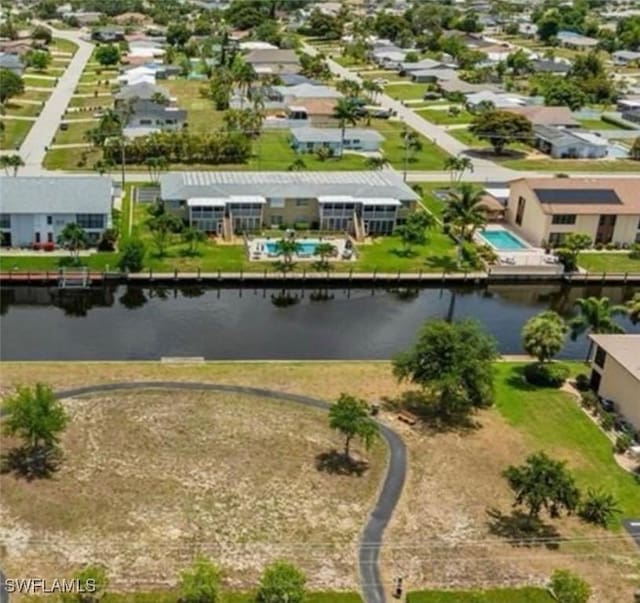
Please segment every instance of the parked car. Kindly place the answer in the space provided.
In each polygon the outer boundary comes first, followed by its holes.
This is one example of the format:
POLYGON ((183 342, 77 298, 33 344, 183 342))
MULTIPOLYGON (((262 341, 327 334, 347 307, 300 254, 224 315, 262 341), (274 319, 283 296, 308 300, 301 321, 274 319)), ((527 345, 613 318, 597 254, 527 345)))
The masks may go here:
POLYGON ((424 100, 439 100, 442 96, 438 93, 433 91, 429 91, 424 94, 423 99, 424 100))

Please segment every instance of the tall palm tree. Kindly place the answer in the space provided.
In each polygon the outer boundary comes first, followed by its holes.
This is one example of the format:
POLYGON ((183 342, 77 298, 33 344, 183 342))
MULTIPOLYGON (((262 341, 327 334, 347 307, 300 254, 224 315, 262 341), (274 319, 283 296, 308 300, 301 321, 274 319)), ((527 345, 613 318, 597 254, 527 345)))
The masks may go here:
POLYGON ((292 263, 293 255, 300 250, 301 246, 295 239, 291 238, 285 238, 278 240, 275 244, 276 251, 283 256, 284 260, 284 264, 288 266, 292 263))
MULTIPOLYGON (((579 314, 570 321, 569 325, 571 329, 571 337, 574 341, 579 335, 587 333, 596 334, 607 334, 624 333, 625 331, 620 325, 615 322, 614 317, 627 314, 628 311, 626 307, 621 305, 612 305, 608 297, 597 298, 592 296, 587 298, 580 298, 574 304, 578 308, 579 314)), ((593 345, 593 342, 590 341, 586 359, 590 357, 593 345)))
POLYGON ((12 155, 5 155, 0 158, 0 164, 4 169, 6 174, 9 175, 9 170, 12 169, 13 171, 13 176, 16 177, 20 168, 24 167, 25 163, 19 154, 14 154, 12 155))
POLYGON ((464 183, 459 186, 458 190, 452 193, 449 201, 443 213, 444 222, 452 228, 461 241, 471 241, 476 231, 487 223, 487 219, 485 209, 481 206, 482 191, 475 188, 470 183, 464 183))
POLYGON ((352 99, 339 99, 333 111, 333 117, 338 120, 341 130, 341 155, 343 154, 344 150, 345 133, 347 124, 356 125, 358 117, 357 108, 356 104, 354 103, 352 99))
POLYGON ((469 157, 459 155, 457 156, 450 156, 445 159, 444 168, 450 172, 451 180, 452 184, 461 182, 463 176, 466 171, 473 173, 473 163, 469 157))

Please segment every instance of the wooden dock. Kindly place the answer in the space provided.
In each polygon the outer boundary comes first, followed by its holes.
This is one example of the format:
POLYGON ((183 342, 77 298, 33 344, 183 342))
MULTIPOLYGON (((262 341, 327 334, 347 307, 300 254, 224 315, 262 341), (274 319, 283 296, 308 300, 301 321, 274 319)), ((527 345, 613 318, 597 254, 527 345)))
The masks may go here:
MULTIPOLYGON (((446 285, 533 284, 537 283, 544 284, 554 283, 576 285, 596 284, 609 285, 640 285, 640 273, 599 273, 561 274, 545 272, 499 271, 481 271, 452 273, 448 272, 437 273, 429 272, 406 273, 372 272, 329 272, 305 271, 285 272, 269 270, 246 272, 179 272, 154 272, 150 270, 146 272, 125 274, 116 272, 84 272, 83 276, 87 286, 133 283, 143 285, 174 283, 200 283, 210 285, 243 286, 305 286, 415 286, 446 285)), ((0 271, 0 285, 30 285, 59 286, 60 273, 57 271, 0 271)))

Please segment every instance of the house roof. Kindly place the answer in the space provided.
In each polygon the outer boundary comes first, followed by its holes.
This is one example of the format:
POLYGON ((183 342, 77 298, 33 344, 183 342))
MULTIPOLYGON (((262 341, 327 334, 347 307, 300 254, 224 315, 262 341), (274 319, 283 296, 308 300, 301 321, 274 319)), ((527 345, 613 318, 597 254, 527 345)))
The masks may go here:
POLYGON ((0 53, 0 67, 12 70, 16 69, 20 70, 24 68, 22 61, 18 55, 14 54, 0 53))
POLYGON ((302 83, 291 86, 274 86, 273 90, 285 97, 292 97, 297 99, 312 98, 341 98, 342 94, 332 87, 324 85, 315 85, 307 83, 302 83))
POLYGON ((158 86, 146 81, 142 81, 132 85, 125 86, 115 95, 115 99, 118 100, 141 99, 148 100, 152 99, 157 93, 168 99, 170 98, 170 94, 165 88, 158 86))
POLYGON ((522 106, 526 104, 526 99, 520 95, 508 93, 497 93, 493 91, 484 89, 467 95, 466 100, 467 104, 476 105, 486 101, 492 103, 497 107, 501 108, 522 106))
POLYGON ((295 51, 288 49, 259 49, 249 52, 245 58, 245 62, 253 64, 299 64, 299 59, 295 51))
MULTIPOLYGON (((291 136, 301 143, 312 142, 325 142, 340 143, 342 139, 342 133, 340 128, 325 128, 303 127, 291 128, 291 136)), ((365 141, 383 142, 384 138, 380 133, 375 130, 370 129, 352 128, 345 128, 345 139, 359 139, 365 141)))
POLYGON ((314 198, 339 195, 343 196, 379 198, 391 198, 409 201, 418 200, 418 195, 402 181, 401 176, 391 171, 359 172, 197 172, 167 173, 160 176, 161 195, 163 199, 181 200, 196 197, 224 197, 242 195, 261 195, 265 197, 306 198, 314 198))
POLYGON ((442 68, 446 68, 448 66, 446 64, 432 59, 427 58, 416 62, 403 62, 401 67, 404 71, 411 72, 434 69, 442 68))
POLYGON ((626 59, 631 61, 635 60, 640 59, 640 52, 637 52, 625 50, 620 50, 612 53, 613 57, 626 59))
POLYGON ((132 114, 138 116, 150 117, 167 118, 178 120, 185 120, 187 117, 187 111, 176 107, 168 107, 150 100, 143 99, 133 100, 132 107, 132 114))
POLYGON ((640 215, 640 195, 638 195, 638 180, 633 178, 521 178, 511 183, 522 182, 531 192, 538 201, 543 212, 547 214, 565 214, 572 213, 582 215, 598 215, 605 214, 628 215, 640 215))
POLYGON ((557 37, 560 41, 573 44, 577 46, 595 46, 598 44, 598 40, 590 37, 584 36, 575 32, 563 30, 558 32, 557 37))
POLYGON ((301 102, 295 105, 290 105, 288 109, 297 109, 304 108, 309 115, 324 116, 329 116, 333 114, 336 104, 336 99, 330 98, 315 98, 313 99, 305 99, 301 102))
POLYGON ((607 354, 613 358, 621 365, 640 383, 640 335, 630 334, 593 334, 589 336, 591 340, 604 350, 607 354))
POLYGON ((586 144, 594 146, 608 146, 608 141, 591 133, 569 130, 549 125, 534 125, 534 132, 537 137, 555 145, 560 146, 586 144))
POLYGON ((409 74, 413 77, 432 77, 440 81, 449 81, 457 79, 460 76, 456 70, 448 68, 436 68, 432 69, 428 69, 413 71, 409 74))
POLYGON ((112 184, 112 179, 98 176, 68 177, 12 177, 0 176, 0 212, 12 214, 57 213, 99 213, 104 214, 111 212, 112 184))
POLYGON ((530 120, 533 125, 558 125, 576 127, 580 125, 578 121, 574 119, 569 108, 564 106, 548 106, 531 105, 520 107, 510 107, 505 110, 524 116, 530 120))
POLYGON ((453 93, 454 92, 459 92, 464 94, 485 91, 496 87, 486 83, 482 84, 472 84, 459 79, 453 79, 449 80, 438 81, 438 86, 445 92, 453 93))
POLYGON ((570 70, 571 66, 567 63, 562 61, 557 61, 546 59, 536 59, 532 61, 532 66, 535 72, 558 73, 566 73, 570 70))

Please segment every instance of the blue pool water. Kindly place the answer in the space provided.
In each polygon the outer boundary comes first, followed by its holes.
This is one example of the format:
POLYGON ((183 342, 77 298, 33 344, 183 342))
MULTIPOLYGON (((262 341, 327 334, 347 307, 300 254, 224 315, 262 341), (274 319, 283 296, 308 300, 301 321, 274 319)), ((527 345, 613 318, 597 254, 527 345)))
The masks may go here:
POLYGON ((487 230, 480 233, 480 236, 490 245, 495 249, 499 251, 512 251, 526 249, 527 247, 522 241, 506 230, 487 230))
MULTIPOLYGON (((304 254, 313 255, 315 252, 316 247, 319 243, 319 241, 313 240, 309 240, 307 241, 298 241, 299 247, 299 252, 304 254)), ((278 253, 276 242, 268 242, 264 245, 268 253, 278 253)))

